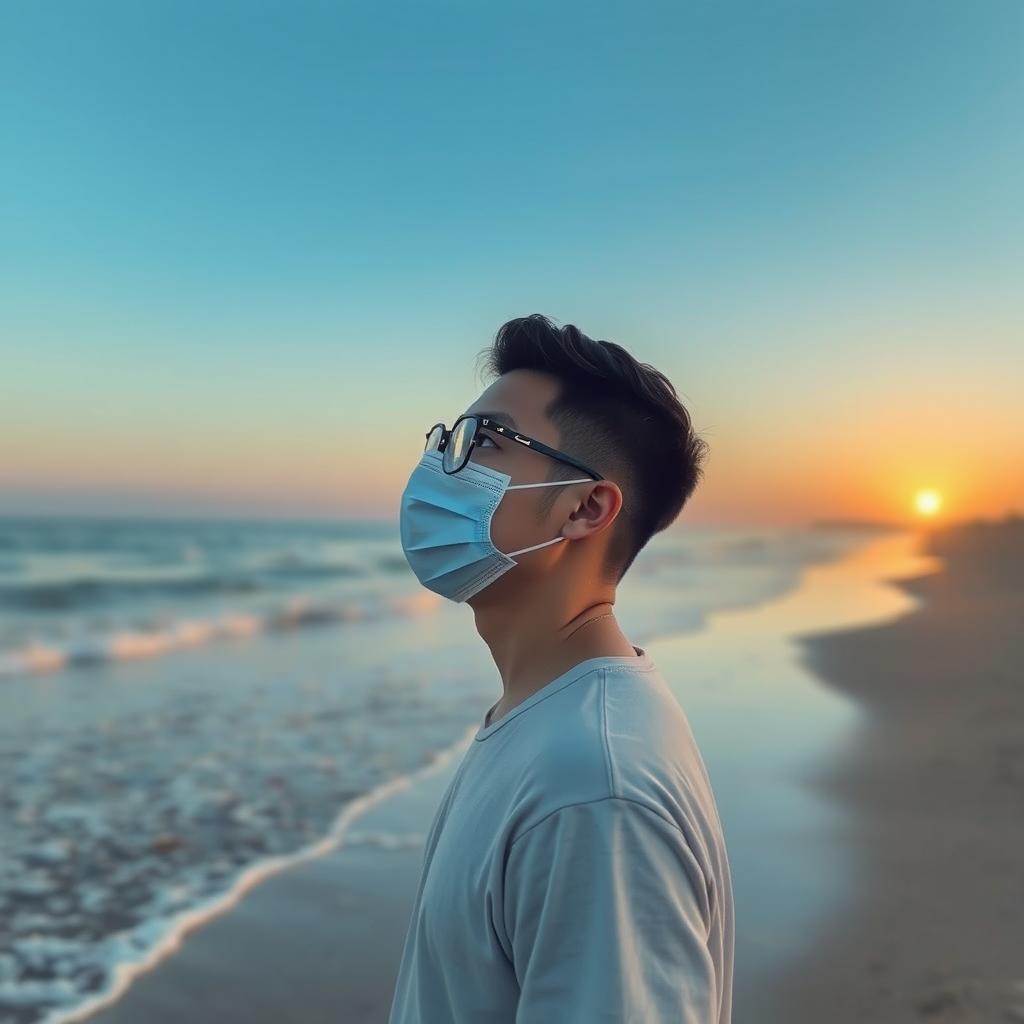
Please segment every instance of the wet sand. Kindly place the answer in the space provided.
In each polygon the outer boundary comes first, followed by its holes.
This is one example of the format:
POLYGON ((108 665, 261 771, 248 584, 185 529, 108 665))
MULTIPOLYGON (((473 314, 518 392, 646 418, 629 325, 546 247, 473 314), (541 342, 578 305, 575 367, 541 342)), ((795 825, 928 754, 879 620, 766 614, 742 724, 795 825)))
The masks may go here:
POLYGON ((818 791, 843 804, 858 822, 850 837, 857 871, 852 910, 806 937, 806 954, 777 975, 763 1000, 772 1020, 791 1022, 1024 1021, 1024 520, 1018 518, 931 531, 923 537, 922 553, 936 555, 947 563, 940 572, 897 582, 925 604, 889 624, 798 638, 804 662, 821 680, 859 702, 866 712, 851 748, 806 780, 818 791))

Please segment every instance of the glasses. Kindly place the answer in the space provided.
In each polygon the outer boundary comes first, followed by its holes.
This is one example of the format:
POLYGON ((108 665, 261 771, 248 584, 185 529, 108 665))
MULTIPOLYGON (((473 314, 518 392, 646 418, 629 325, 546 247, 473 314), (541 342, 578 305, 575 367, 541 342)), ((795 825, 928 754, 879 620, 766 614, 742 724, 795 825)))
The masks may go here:
POLYGON ((466 466, 481 430, 490 430, 533 450, 574 467, 596 480, 604 480, 603 476, 566 454, 548 446, 535 439, 519 433, 493 419, 472 414, 465 414, 457 419, 450 431, 441 423, 435 424, 426 434, 426 443, 424 451, 440 450, 442 454, 442 467, 447 474, 456 474, 466 466))

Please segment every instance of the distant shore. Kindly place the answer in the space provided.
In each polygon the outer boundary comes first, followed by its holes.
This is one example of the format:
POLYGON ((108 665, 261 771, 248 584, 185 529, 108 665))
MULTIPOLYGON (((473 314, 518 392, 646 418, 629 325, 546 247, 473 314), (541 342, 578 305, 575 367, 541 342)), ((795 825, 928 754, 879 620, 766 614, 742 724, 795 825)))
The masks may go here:
POLYGON ((821 680, 861 702, 866 712, 860 735, 846 754, 821 768, 811 784, 854 814, 854 858, 864 869, 854 881, 854 908, 842 919, 831 919, 806 940, 806 956, 779 975, 766 999, 773 1021, 805 1022, 1024 1021, 1024 565, 1024 519, 1009 518, 1002 522, 966 524, 925 533, 922 553, 943 558, 946 567, 934 574, 894 582, 925 602, 920 608, 889 624, 798 638, 806 663, 821 680))

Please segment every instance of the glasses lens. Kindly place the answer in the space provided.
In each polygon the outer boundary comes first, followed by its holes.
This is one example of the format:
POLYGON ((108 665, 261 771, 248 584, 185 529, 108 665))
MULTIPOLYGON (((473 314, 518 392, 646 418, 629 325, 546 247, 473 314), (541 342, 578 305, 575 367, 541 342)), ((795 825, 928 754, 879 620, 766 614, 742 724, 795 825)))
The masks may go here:
POLYGON ((425 451, 432 451, 437 449, 440 445, 443 434, 443 425, 437 424, 431 430, 426 440, 425 451))
POLYGON ((477 418, 471 416, 459 420, 454 427, 443 455, 445 470, 450 473, 456 472, 462 468, 468 459, 471 448, 471 444, 476 434, 478 423, 477 418))

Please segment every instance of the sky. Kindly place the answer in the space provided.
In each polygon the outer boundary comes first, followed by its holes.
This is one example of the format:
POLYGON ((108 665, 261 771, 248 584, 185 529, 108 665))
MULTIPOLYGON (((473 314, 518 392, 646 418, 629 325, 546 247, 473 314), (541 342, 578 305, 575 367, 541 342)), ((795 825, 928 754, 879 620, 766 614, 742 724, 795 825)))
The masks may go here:
POLYGON ((474 359, 505 320, 537 311, 623 346, 670 377, 710 450, 704 476, 681 521, 795 524, 821 518, 903 518, 923 488, 938 491, 946 517, 997 517, 1024 506, 1024 133, 1024 5, 1017 2, 564 2, 271 3, 99 1, 3 4, 0 14, 0 514, 227 515, 392 518, 429 424, 452 420, 485 388, 474 359))

